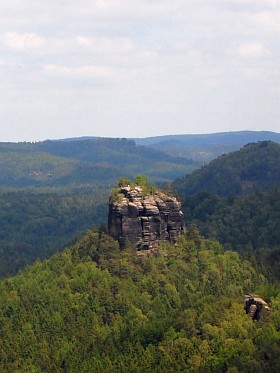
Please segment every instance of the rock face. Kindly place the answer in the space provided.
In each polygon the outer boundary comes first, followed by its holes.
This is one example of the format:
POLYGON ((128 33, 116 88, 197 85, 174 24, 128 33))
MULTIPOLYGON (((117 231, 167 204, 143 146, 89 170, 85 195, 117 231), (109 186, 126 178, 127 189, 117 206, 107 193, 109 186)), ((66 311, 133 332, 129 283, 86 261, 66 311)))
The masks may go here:
POLYGON ((109 207, 108 226, 110 234, 123 245, 127 239, 139 249, 146 249, 156 247, 159 242, 168 241, 176 243, 179 236, 183 233, 184 223, 184 217, 182 211, 180 210, 181 206, 180 202, 174 197, 169 196, 163 193, 159 192, 152 195, 143 195, 141 186, 132 188, 128 186, 120 188, 119 193, 114 199, 110 198, 109 207))

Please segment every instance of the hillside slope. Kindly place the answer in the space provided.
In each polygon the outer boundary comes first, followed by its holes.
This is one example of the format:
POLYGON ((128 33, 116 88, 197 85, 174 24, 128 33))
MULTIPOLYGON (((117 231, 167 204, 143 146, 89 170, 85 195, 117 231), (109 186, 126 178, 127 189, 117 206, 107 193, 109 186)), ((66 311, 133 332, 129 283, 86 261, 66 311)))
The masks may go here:
POLYGON ((243 293, 259 290, 265 295, 269 289, 259 275, 247 261, 242 261, 238 254, 228 251, 223 254, 219 243, 204 240, 194 231, 189 231, 180 241, 177 247, 166 245, 158 250, 160 255, 148 258, 138 258, 133 250, 120 251, 116 242, 101 233, 89 232, 76 246, 61 253, 42 263, 38 262, 15 277, 0 282, 0 372, 82 372, 87 373, 108 372, 214 372, 231 371, 278 372, 280 367, 279 350, 280 336, 278 330, 280 299, 276 289, 270 293, 275 299, 265 298, 271 303, 272 313, 263 313, 261 321, 253 322, 243 309, 243 293))
POLYGON ((280 144, 269 141, 254 143, 246 145, 239 151, 224 155, 219 157, 200 169, 195 171, 190 175, 174 181, 173 186, 178 193, 185 196, 193 195, 199 192, 206 192, 221 195, 219 196, 239 195, 248 193, 255 190, 264 191, 280 186, 280 144))
POLYGON ((280 279, 280 155, 280 145, 272 142, 263 142, 255 144, 249 144, 239 151, 220 157, 201 169, 188 176, 174 182, 174 187, 179 193, 187 224, 196 224, 201 232, 206 237, 216 238, 226 246, 239 251, 245 256, 250 257, 254 256, 261 269, 264 262, 269 270, 266 275, 280 279))

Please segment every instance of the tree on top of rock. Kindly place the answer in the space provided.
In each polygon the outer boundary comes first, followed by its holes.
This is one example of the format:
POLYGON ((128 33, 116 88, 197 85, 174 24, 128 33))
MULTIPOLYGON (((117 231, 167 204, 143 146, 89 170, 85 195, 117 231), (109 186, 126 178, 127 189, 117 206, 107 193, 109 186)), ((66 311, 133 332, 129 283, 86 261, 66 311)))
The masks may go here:
POLYGON ((118 187, 125 187, 132 184, 131 180, 129 178, 125 177, 120 177, 118 181, 118 187))

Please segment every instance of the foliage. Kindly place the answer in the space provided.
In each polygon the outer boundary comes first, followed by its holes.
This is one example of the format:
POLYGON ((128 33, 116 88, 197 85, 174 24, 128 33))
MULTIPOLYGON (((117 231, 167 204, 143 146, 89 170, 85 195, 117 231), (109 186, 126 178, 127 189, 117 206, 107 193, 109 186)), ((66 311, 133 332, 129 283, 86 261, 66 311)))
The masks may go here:
POLYGON ((245 245, 251 244, 254 249, 259 249, 266 246, 272 248, 278 246, 280 242, 280 189, 274 189, 267 192, 254 192, 249 195, 239 196, 231 196, 227 198, 207 193, 199 193, 196 195, 185 199, 183 205, 187 222, 197 224, 202 234, 208 237, 214 237, 220 240, 224 244, 230 246, 236 250, 242 249, 245 245))
POLYGON ((144 187, 148 187, 149 183, 147 177, 144 175, 137 175, 135 178, 135 183, 140 186, 146 188, 144 187))
POLYGON ((213 161, 207 166, 189 176, 175 182, 173 186, 179 192, 187 224, 195 223, 204 236, 216 238, 224 245, 240 252, 245 256, 257 262, 262 271, 266 271, 268 276, 280 279, 280 234, 280 151, 280 145, 272 142, 262 142, 255 144, 249 144, 238 152, 223 156, 213 161))
POLYGON ((183 159, 172 157, 157 151, 140 146, 136 146, 135 142, 124 139, 108 139, 98 138, 94 139, 71 141, 46 141, 34 143, 0 143, 0 277, 14 274, 25 265, 31 263, 38 258, 45 258, 73 242, 94 225, 105 223, 107 219, 107 203, 109 192, 116 183, 117 179, 125 172, 127 180, 144 173, 150 176, 154 182, 158 183, 170 180, 189 171, 195 167, 193 162, 183 159))
POLYGON ((271 302, 273 311, 257 323, 248 318, 243 309, 243 293, 265 285, 263 278, 253 269, 249 262, 242 260, 237 253, 229 251, 223 253, 218 242, 206 240, 193 228, 180 241, 176 248, 166 243, 159 250, 159 255, 148 258, 138 258, 132 249, 120 251, 116 242, 101 231, 91 231, 75 246, 43 262, 38 261, 16 276, 0 282, 0 368, 1 372, 140 372, 213 372, 262 371, 278 372, 280 367, 279 342, 280 299, 278 294, 271 302))
POLYGON ((138 175, 136 176, 135 176, 134 180, 128 179, 127 177, 123 177, 119 178, 117 185, 117 187, 112 189, 111 192, 110 196, 110 200, 114 202, 120 202, 123 195, 121 192, 121 188, 124 187, 133 187, 140 186, 142 190, 141 194, 146 195, 153 194, 159 191, 159 188, 156 186, 151 184, 148 179, 145 175, 138 175))
POLYGON ((126 177, 121 177, 120 179, 119 177, 118 183, 119 184, 117 184, 119 188, 122 187, 126 187, 132 183, 130 179, 126 177))
POLYGON ((127 176, 133 178, 135 175, 145 173, 155 181, 170 181, 198 167, 193 161, 171 156, 155 150, 136 145, 134 141, 123 139, 115 139, 98 138, 94 139, 71 141, 46 141, 34 143, 0 143, 0 186, 14 186, 18 187, 33 186, 69 186, 73 184, 103 183, 103 188, 111 187, 123 173, 125 168, 127 176))
POLYGON ((201 192, 205 192, 222 196, 238 195, 250 193, 257 190, 262 191, 266 191, 274 187, 279 187, 280 183, 280 144, 274 143, 270 141, 266 141, 253 144, 249 144, 242 148, 240 151, 221 156, 199 170, 194 171, 191 175, 188 175, 181 179, 175 181, 173 184, 174 189, 182 196, 189 196, 201 192))
POLYGON ((61 250, 78 239, 90 228, 94 225, 98 225, 105 222, 107 218, 107 192, 98 192, 69 194, 22 192, 11 192, 0 195, 0 277, 2 277, 14 274, 24 266, 33 262, 38 258, 46 258, 56 252, 61 250))

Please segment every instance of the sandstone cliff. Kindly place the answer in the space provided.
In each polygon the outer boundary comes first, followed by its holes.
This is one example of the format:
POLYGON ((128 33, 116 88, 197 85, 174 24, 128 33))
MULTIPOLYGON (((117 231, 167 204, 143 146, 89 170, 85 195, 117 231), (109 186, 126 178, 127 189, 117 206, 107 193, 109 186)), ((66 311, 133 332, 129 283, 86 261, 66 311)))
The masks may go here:
POLYGON ((141 187, 120 187, 116 196, 110 198, 109 207, 108 225, 109 231, 114 238, 118 239, 121 245, 124 245, 126 240, 128 240, 139 249, 146 249, 156 247, 160 241, 168 241, 176 243, 180 234, 182 234, 184 226, 184 219, 180 202, 174 197, 169 196, 161 192, 157 192, 152 195, 144 195, 141 187))

